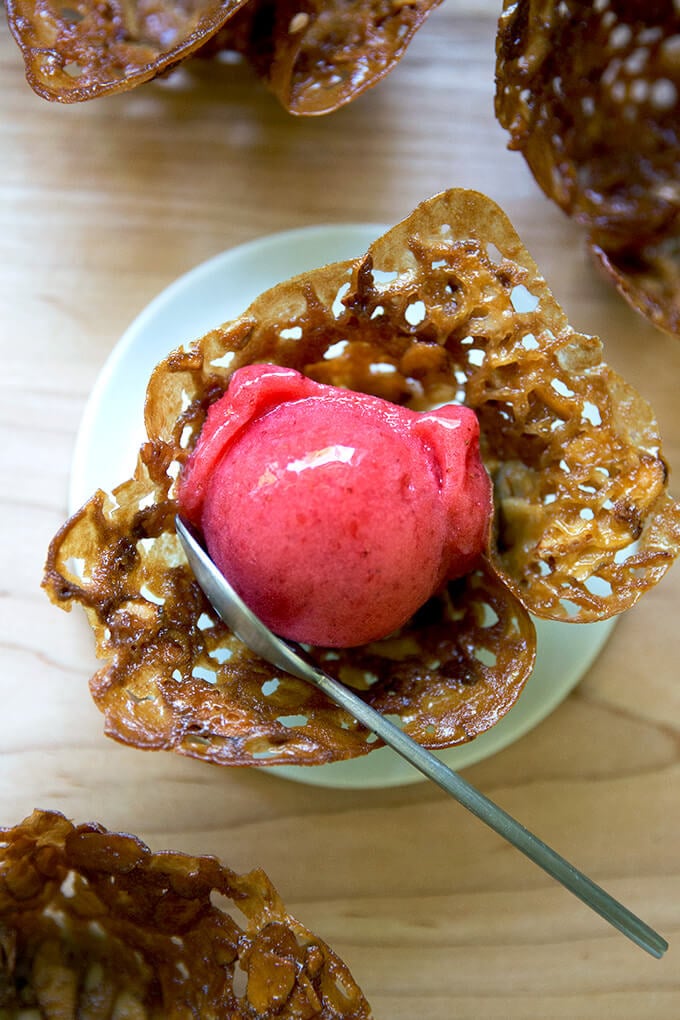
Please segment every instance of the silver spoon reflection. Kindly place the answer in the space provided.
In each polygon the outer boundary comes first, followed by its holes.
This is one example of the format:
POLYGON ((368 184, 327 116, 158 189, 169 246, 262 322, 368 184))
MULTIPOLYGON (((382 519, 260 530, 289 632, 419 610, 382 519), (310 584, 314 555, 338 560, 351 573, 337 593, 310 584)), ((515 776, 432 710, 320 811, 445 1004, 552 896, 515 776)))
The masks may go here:
POLYGON ((197 582, 220 617, 250 649, 283 671, 315 685, 328 697, 379 737, 412 765, 439 786, 630 939, 653 956, 660 958, 668 948, 667 941, 604 890, 442 762, 346 687, 305 659, 295 647, 273 634, 244 603, 212 561, 186 524, 177 516, 176 523, 177 533, 197 582))

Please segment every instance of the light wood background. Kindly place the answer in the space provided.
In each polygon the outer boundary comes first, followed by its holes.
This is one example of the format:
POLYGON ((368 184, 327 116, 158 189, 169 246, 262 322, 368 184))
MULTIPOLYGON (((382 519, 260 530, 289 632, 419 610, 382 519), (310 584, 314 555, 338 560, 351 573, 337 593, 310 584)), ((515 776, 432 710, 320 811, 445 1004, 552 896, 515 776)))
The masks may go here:
POLYGON ((604 336, 609 361, 654 403, 676 479, 680 468, 680 343, 646 326, 597 275, 583 252, 581 234, 541 194, 494 119, 492 106, 496 2, 446 2, 422 28, 401 64, 384 82, 349 107, 322 119, 296 120, 284 113, 245 66, 197 64, 162 83, 76 107, 51 105, 33 95, 24 81, 22 61, 5 25, 0 29, 0 331, 1 335, 0 824, 14 824, 39 805, 137 833, 153 847, 215 853, 237 870, 263 865, 293 912, 332 944, 348 962, 381 1020, 471 1018, 669 1018, 680 1017, 679 623, 680 566, 622 620, 589 675, 556 713, 516 745, 468 771, 469 778, 668 937, 672 948, 661 963, 645 955, 428 783, 382 791, 324 791, 253 771, 225 771, 167 754, 137 752, 107 740, 86 683, 95 666, 90 635, 80 612, 67 616, 49 604, 39 585, 48 541, 65 518, 71 452, 86 397, 106 357, 129 322, 164 286, 196 264, 241 242, 285 228, 325 222, 401 220, 421 199, 453 185, 474 186, 502 203, 578 329, 604 336))

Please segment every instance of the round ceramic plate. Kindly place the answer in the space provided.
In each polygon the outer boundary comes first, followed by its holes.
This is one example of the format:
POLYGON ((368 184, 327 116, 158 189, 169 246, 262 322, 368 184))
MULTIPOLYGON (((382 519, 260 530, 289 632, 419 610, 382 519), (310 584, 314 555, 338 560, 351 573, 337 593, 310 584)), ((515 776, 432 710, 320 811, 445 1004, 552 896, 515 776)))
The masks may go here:
MULTIPOLYGON (((195 339, 226 320, 239 316, 262 291, 292 276, 330 262, 357 257, 385 230, 380 224, 315 226, 267 236, 218 255, 179 279, 154 299, 132 324, 111 353, 90 395, 76 441, 70 489, 70 505, 73 512, 99 487, 108 490, 131 476, 143 434, 143 405, 146 386, 153 367, 172 350, 195 339)), ((516 705, 494 728, 468 744, 439 753, 442 759, 454 769, 467 767, 511 744, 551 713, 581 679, 607 640, 613 621, 584 625, 571 625, 538 620, 538 651, 535 669, 516 705)), ((362 758, 315 767, 278 767, 269 769, 275 775, 319 785, 339 787, 373 787, 414 783, 424 777, 388 748, 381 748, 362 758)))

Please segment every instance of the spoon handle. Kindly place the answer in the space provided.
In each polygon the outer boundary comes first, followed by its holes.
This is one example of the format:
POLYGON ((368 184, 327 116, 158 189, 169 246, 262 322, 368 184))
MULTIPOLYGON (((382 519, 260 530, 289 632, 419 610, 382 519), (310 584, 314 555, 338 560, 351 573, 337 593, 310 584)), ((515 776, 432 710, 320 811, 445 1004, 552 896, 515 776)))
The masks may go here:
POLYGON ((460 776, 360 698, 351 690, 308 661, 292 646, 269 631, 242 601, 179 516, 176 522, 177 534, 197 581, 218 614, 247 646, 280 669, 315 685, 328 697, 379 737, 405 759, 625 935, 651 955, 660 958, 668 948, 666 940, 614 898, 460 776))
POLYGON ((668 948, 668 942, 628 909, 477 789, 347 688, 300 657, 301 668, 298 675, 312 681, 332 700, 345 709, 421 772, 444 790, 625 935, 652 956, 660 958, 668 948))

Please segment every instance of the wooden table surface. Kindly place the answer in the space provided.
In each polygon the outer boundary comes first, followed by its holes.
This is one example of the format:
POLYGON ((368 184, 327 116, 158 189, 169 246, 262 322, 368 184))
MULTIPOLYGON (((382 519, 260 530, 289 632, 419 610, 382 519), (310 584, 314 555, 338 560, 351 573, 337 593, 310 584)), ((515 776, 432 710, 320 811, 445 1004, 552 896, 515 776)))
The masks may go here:
POLYGON ((107 740, 86 684, 96 665, 83 613, 64 614, 50 604, 39 587, 47 543, 64 519, 74 439, 88 394, 111 348, 137 313, 171 280, 216 253, 274 231, 315 223, 400 220, 422 199, 452 185, 474 186, 505 207, 577 329, 603 336, 609 361, 651 401, 658 413, 671 468, 680 477, 680 343, 648 327, 591 269, 579 232, 540 193, 519 155, 510 153, 492 108, 496 2, 449 2, 433 13, 399 66, 383 83, 345 109, 325 118, 295 119, 285 114, 245 66, 198 64, 166 81, 120 96, 65 108, 36 98, 25 83, 20 55, 5 25, 0 30, 0 140, 1 526, 0 825, 14 824, 38 806, 136 833, 154 847, 215 854, 239 871, 263 865, 293 913, 333 945, 348 963, 381 1020, 475 1018, 673 1018, 680 1016, 679 606, 680 566, 619 623, 601 656, 576 690, 548 719, 510 748, 467 770, 466 776, 670 939, 671 949, 661 962, 647 956, 427 782, 385 790, 323 790, 251 770, 224 770, 169 754, 136 751, 107 740))

